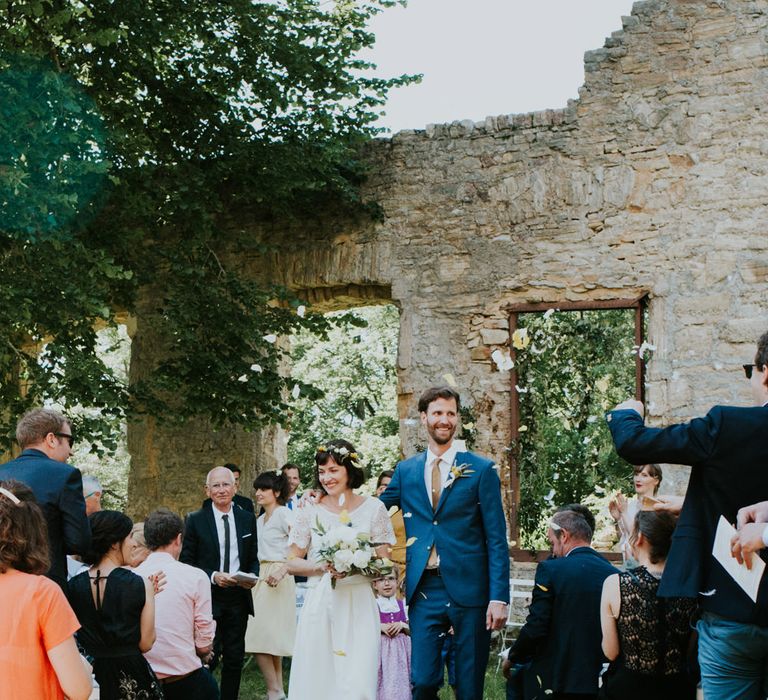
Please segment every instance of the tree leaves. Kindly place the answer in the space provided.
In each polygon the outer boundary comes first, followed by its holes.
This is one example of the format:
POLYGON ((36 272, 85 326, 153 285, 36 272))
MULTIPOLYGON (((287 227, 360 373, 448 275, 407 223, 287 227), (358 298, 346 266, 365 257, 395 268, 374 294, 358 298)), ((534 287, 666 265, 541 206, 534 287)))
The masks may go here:
MULTIPOLYGON (((282 375, 279 346, 263 339, 304 328, 326 334, 330 324, 315 315, 294 313, 302 302, 284 291, 242 276, 242 251, 260 253, 273 242, 262 232, 274 230, 276 218, 314 216, 321 207, 336 213, 369 211, 357 189, 365 176, 359 147, 378 131, 373 123, 390 87, 410 82, 408 77, 386 80, 371 78, 356 52, 374 42, 366 23, 391 2, 373 0, 330 5, 316 0, 157 2, 88 0, 2 0, 0 16, 0 272, 5 273, 0 334, 0 404, 7 444, 11 424, 26 406, 44 401, 97 407, 105 422, 94 433, 107 434, 114 418, 131 411, 181 420, 194 416, 251 427, 285 417, 284 389, 292 387, 282 375), (133 387, 121 384, 98 362, 91 330, 98 323, 111 324, 122 313, 139 313, 139 323, 153 324, 163 356, 133 387), (254 362, 264 371, 249 373, 254 362), (36 359, 45 346, 46 360, 36 359)), ((299 381, 301 398, 317 396, 317 391, 299 381)))

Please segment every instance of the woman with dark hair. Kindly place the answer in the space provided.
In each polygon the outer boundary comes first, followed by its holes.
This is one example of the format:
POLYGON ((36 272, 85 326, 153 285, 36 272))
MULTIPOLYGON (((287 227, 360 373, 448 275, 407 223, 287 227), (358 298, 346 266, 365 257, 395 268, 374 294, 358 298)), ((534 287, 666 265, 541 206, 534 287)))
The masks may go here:
POLYGON ((82 559, 90 568, 71 579, 68 585, 68 596, 82 626, 77 638, 88 655, 94 659, 94 673, 100 688, 101 700, 153 700, 163 698, 161 686, 141 653, 150 650, 155 640, 154 617, 154 591, 152 585, 126 568, 132 560, 135 544, 132 535, 133 522, 120 512, 105 510, 89 515, 92 537, 91 546, 82 559))
POLYGON ((41 700, 63 700, 65 696, 71 700, 87 700, 92 690, 91 677, 78 652, 74 637, 79 624, 60 587, 43 575, 49 568, 47 526, 42 512, 36 503, 31 489, 22 483, 11 480, 0 482, 0 621, 0 696, 41 700))
POLYGON ((356 495, 353 490, 364 483, 364 476, 355 447, 345 440, 333 440, 320 447, 315 456, 317 484, 324 494, 318 502, 299 509, 289 538, 290 546, 288 564, 290 573, 308 576, 308 590, 297 630, 289 688, 290 698, 375 700, 376 696, 379 659, 380 629, 379 614, 369 579, 361 575, 347 575, 332 568, 316 555, 322 544, 322 533, 349 526, 358 533, 367 533, 379 556, 386 556, 394 538, 387 511, 380 499, 356 495))
POLYGON ((246 653, 254 653, 267 686, 268 700, 279 700, 285 698, 282 674, 282 657, 292 655, 295 638, 296 619, 295 584, 294 578, 289 574, 286 561, 288 552, 288 540, 293 513, 284 505, 290 496, 290 485, 286 476, 281 471, 262 472, 253 483, 256 504, 264 510, 257 520, 257 530, 260 579, 252 590, 254 614, 249 620, 245 641, 246 653))
POLYGON ((696 599, 657 597, 657 591, 671 542, 676 520, 669 512, 639 511, 636 517, 630 540, 634 556, 641 566, 610 576, 604 582, 601 601, 602 648, 611 665, 604 675, 599 697, 604 700, 626 700, 654 698, 658 700, 693 700, 696 692, 695 682, 687 670, 687 655, 697 608, 696 599))
POLYGON ((633 465, 633 484, 635 491, 635 498, 627 499, 622 493, 618 493, 609 503, 609 511, 616 523, 620 536, 620 545, 626 564, 630 561, 631 554, 628 542, 631 535, 637 513, 641 510, 646 500, 645 507, 650 509, 653 499, 657 495, 663 476, 662 468, 657 464, 633 465))

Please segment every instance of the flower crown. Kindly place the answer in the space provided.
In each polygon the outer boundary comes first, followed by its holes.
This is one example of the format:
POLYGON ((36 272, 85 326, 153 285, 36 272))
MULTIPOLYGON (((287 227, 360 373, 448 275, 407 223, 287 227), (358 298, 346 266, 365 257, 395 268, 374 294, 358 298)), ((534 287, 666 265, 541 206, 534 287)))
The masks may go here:
POLYGON ((349 463, 354 467, 358 469, 362 468, 359 463, 359 456, 357 452, 351 451, 343 446, 333 446, 329 447, 325 445, 321 445, 316 449, 317 454, 323 453, 327 453, 334 457, 334 460, 338 463, 343 463, 345 459, 349 459, 349 463))

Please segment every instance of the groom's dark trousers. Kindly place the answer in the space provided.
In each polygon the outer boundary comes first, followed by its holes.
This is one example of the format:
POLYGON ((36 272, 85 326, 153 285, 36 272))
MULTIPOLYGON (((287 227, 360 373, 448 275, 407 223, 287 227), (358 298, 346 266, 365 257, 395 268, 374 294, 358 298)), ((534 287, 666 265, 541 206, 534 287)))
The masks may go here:
MULTIPOLYGON (((451 599, 440 576, 425 572, 417 588, 416 595, 419 601, 412 601, 409 611, 409 623, 412 630, 417 629, 422 637, 444 640, 449 628, 454 628, 456 693, 457 700, 473 698, 480 700, 489 653, 490 631, 486 630, 486 607, 468 607, 456 605, 451 599)), ((442 643, 413 645, 411 663, 414 700, 436 700, 443 677, 442 643)))

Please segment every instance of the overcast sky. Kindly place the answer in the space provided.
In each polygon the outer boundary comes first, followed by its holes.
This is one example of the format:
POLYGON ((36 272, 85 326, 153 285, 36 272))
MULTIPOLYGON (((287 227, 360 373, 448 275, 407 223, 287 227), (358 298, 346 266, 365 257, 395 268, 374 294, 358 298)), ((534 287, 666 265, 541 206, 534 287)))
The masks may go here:
POLYGON ((409 0, 407 7, 396 7, 386 10, 374 20, 372 28, 377 37, 376 47, 370 59, 378 65, 377 75, 389 77, 406 73, 421 73, 425 76, 420 84, 392 91, 381 124, 395 131, 408 128, 423 129, 427 124, 466 119, 479 121, 490 115, 520 113, 565 106, 568 99, 578 97, 578 88, 584 81, 583 56, 585 51, 602 47, 606 37, 622 27, 621 16, 631 14, 632 0, 409 0))

